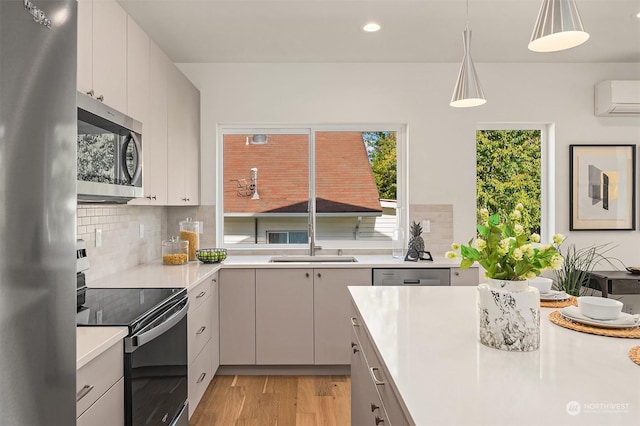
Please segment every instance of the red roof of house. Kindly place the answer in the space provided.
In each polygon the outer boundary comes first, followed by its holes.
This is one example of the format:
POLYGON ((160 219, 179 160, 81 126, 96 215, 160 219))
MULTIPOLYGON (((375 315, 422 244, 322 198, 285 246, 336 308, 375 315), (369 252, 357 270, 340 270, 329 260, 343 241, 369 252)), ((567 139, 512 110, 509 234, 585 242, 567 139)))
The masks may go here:
MULTIPOLYGON (((309 173, 308 144, 307 135, 285 135, 269 134, 267 143, 263 145, 246 144, 247 135, 224 135, 224 213, 306 213, 307 209, 309 173), (257 168, 257 189, 260 199, 254 200, 245 185, 251 184, 251 168, 257 168)), ((361 132, 318 132, 316 136, 316 209, 318 213, 382 213, 377 189, 368 159, 361 132)))

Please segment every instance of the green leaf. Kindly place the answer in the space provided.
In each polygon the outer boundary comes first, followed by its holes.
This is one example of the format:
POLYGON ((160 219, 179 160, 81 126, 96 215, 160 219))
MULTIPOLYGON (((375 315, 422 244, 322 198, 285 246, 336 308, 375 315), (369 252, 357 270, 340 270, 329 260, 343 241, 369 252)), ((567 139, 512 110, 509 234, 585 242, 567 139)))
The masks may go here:
POLYGON ((466 258, 461 261, 460 266, 461 269, 467 269, 472 266, 474 262, 472 259, 466 258))

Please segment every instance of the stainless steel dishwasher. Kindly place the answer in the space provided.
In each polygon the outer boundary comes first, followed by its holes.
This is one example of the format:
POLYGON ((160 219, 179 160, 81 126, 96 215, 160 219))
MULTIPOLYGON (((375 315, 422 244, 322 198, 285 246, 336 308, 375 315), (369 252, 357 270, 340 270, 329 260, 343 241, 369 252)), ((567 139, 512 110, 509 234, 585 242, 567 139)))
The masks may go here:
POLYGON ((392 269, 373 269, 373 285, 400 286, 450 286, 450 269, 446 268, 394 268, 392 269))

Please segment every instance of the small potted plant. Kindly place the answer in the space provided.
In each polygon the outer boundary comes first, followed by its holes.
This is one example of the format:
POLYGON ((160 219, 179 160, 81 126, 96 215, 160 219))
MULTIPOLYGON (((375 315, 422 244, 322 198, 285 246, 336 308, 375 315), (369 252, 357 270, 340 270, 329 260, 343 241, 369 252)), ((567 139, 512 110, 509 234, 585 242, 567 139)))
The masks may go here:
POLYGON ((564 238, 560 233, 553 236, 553 244, 540 244, 540 235, 526 231, 521 223, 524 207, 520 202, 504 221, 496 214, 490 215, 486 208, 479 211, 480 222, 477 226, 477 238, 469 241, 468 245, 452 244, 452 251, 446 252, 446 257, 452 259, 461 258, 461 268, 466 269, 476 262, 484 268, 488 282, 478 285, 478 304, 480 323, 480 342, 487 346, 510 351, 531 351, 539 348, 540 330, 539 308, 540 304, 539 291, 534 287, 528 287, 528 280, 540 275, 541 271, 549 269, 556 270, 562 266, 563 260, 557 248, 564 238))
POLYGON ((580 289, 588 284, 591 273, 600 262, 606 262, 611 264, 610 259, 605 255, 612 247, 607 244, 598 245, 577 249, 573 243, 562 253, 564 260, 562 267, 554 271, 554 286, 556 290, 563 291, 572 296, 580 296, 580 289))

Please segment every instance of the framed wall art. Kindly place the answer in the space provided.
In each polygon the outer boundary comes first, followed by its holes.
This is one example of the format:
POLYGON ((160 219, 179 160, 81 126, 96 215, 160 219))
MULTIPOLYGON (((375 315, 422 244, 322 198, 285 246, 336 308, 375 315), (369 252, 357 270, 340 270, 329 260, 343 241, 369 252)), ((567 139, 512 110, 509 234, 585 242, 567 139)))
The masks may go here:
POLYGON ((636 213, 635 209, 636 199, 636 145, 570 145, 570 230, 636 230, 636 213))

